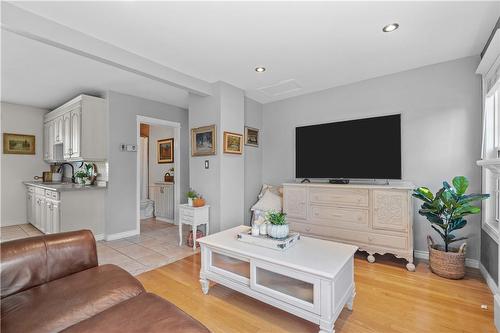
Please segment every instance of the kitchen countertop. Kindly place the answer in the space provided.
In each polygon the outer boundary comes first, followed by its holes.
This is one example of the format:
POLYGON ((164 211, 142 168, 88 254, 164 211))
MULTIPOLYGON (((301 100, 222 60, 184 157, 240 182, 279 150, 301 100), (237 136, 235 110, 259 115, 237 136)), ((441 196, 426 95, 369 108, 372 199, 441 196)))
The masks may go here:
POLYGON ((65 182, 61 183, 54 183, 34 181, 25 181, 22 183, 28 186, 33 186, 41 188, 48 190, 60 192, 67 191, 93 190, 107 189, 107 185, 83 185, 65 182))

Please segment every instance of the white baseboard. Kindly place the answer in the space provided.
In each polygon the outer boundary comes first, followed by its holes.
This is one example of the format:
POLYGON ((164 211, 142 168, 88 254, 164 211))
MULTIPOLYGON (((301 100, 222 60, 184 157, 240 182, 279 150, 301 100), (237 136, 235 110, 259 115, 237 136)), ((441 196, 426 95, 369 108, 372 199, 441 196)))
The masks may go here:
POLYGON ((174 220, 166 218, 156 216, 155 219, 162 222, 173 223, 174 223, 174 220))
POLYGON ((99 235, 94 235, 95 240, 97 241, 104 240, 105 237, 104 234, 97 234, 99 235))
POLYGON ((490 275, 486 269, 482 264, 483 263, 479 263, 479 267, 480 271, 484 278, 488 286, 494 295, 498 294, 499 290, 499 289, 496 283, 490 275))
POLYGON ((494 300, 494 322, 498 333, 499 331, 500 333, 500 295, 496 294, 495 293, 494 300))
POLYGON ((116 240, 133 236, 138 235, 139 235, 139 230, 135 229, 133 230, 127 231, 113 234, 109 234, 105 236, 105 240, 108 241, 116 240))
MULTIPOLYGON (((478 260, 474 259, 466 258, 465 261, 465 265, 468 267, 479 269, 480 265, 480 263, 478 260)), ((428 251, 424 251, 414 250, 414 256, 415 258, 429 260, 429 255, 428 251)))

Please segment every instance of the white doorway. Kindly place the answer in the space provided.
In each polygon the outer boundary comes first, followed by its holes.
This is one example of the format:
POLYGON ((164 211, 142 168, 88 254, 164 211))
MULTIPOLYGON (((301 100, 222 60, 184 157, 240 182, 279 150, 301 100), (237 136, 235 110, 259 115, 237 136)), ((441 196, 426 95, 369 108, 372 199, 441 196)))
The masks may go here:
MULTIPOLYGON (((160 119, 142 116, 137 116, 137 147, 138 151, 137 155, 136 194, 136 225, 137 233, 140 234, 141 230, 141 201, 144 206, 145 198, 149 198, 151 193, 150 186, 154 186, 164 181, 163 176, 168 172, 173 174, 174 178, 173 185, 174 189, 173 198, 173 219, 168 221, 178 225, 178 212, 177 208, 180 202, 180 177, 175 175, 180 175, 181 162, 180 164, 180 123, 168 121, 160 119), (157 144, 158 138, 154 137, 144 140, 141 136, 141 123, 156 128, 161 127, 173 131, 173 163, 163 165, 157 164, 147 163, 143 162, 146 155, 149 161, 156 160, 158 152, 156 148, 157 144), (145 152, 145 147, 149 147, 149 154, 145 152), (170 171, 172 164, 174 171, 170 171)), ((165 219, 157 218, 159 220, 165 221, 165 219)), ((171 139, 170 138, 161 138, 163 139, 171 139)))

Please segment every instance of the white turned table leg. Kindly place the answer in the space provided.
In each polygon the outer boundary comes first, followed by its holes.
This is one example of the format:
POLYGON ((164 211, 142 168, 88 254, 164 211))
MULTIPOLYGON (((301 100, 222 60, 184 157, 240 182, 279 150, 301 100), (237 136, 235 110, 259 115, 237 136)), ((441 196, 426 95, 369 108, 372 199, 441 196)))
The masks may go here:
POLYGON ((413 272, 415 271, 415 266, 413 262, 413 258, 410 258, 407 263, 406 267, 408 271, 413 272))
POLYGON ((209 281, 206 279, 202 278, 198 281, 200 282, 202 291, 205 295, 208 294, 209 288, 209 281))
POLYGON ((179 246, 182 246, 182 223, 180 220, 179 225, 179 246))
POLYGON ((373 254, 371 253, 370 252, 367 258, 367 261, 371 263, 374 263, 375 262, 375 258, 373 254))

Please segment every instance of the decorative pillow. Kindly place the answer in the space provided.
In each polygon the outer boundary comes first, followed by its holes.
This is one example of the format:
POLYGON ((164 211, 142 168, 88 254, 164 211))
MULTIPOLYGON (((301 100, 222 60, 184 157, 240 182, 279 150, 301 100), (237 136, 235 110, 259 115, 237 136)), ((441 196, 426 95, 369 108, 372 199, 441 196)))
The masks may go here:
POLYGON ((270 211, 268 210, 273 210, 281 212, 282 210, 282 199, 280 196, 269 190, 266 190, 255 205, 253 205, 251 209, 252 211, 259 210, 265 212, 270 211))

